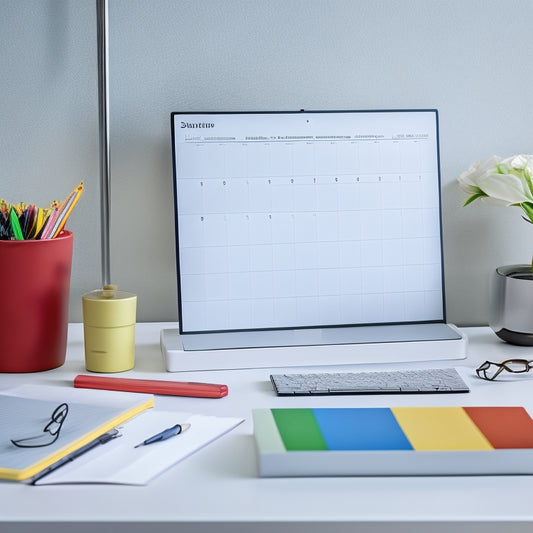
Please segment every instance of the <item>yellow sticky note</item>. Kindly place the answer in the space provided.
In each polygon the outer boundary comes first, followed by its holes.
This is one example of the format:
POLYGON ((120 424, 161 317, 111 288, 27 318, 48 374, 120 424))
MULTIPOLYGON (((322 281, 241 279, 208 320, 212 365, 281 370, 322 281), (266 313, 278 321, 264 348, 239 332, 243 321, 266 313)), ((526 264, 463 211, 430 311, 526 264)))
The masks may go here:
POLYGON ((396 407, 391 409, 397 421, 415 450, 492 450, 493 448, 485 437, 461 407, 396 407))

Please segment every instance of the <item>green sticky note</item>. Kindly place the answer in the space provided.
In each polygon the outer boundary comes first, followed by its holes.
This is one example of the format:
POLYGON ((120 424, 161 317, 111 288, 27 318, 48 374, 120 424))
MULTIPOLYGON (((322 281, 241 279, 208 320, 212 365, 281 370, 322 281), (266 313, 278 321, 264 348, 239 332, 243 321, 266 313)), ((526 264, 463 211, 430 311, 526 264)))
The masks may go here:
POLYGON ((312 409, 272 409, 272 413, 282 440, 287 451, 324 450, 328 449, 314 415, 312 409))

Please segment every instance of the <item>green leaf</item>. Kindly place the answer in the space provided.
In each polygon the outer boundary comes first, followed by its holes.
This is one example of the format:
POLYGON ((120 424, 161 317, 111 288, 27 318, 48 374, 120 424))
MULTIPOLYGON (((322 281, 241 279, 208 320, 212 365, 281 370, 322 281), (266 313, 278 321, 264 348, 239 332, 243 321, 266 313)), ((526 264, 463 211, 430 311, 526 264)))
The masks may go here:
POLYGON ((532 181, 531 176, 527 167, 525 169, 524 167, 523 173, 524 177, 529 189, 530 192, 533 196, 533 185, 532 181))
POLYGON ((523 210, 527 216, 529 220, 528 221, 533 223, 533 203, 529 202, 524 202, 520 204, 520 206, 523 210))
POLYGON ((464 206, 466 206, 478 199, 484 197, 488 197, 488 195, 479 188, 477 186, 478 191, 473 194, 468 198, 467 199, 463 205, 464 206))

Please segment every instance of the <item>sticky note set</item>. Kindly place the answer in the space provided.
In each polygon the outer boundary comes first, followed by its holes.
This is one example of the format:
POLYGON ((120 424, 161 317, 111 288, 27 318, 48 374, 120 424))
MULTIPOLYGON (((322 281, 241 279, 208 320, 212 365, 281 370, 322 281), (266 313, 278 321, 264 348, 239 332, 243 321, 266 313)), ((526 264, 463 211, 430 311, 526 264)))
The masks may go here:
POLYGON ((257 409, 253 411, 254 433, 257 448, 259 471, 261 476, 379 475, 456 475, 533 473, 533 420, 523 407, 497 407, 408 407, 374 408, 257 409))

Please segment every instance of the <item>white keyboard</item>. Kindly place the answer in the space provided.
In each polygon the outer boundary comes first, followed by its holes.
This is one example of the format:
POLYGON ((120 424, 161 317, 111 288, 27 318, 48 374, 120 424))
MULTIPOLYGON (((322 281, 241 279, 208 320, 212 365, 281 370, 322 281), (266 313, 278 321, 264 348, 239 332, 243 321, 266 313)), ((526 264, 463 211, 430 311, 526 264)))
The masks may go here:
POLYGON ((274 389, 278 396, 307 395, 373 394, 420 393, 462 393, 469 392, 469 388, 454 368, 440 368, 436 369, 425 369, 361 372, 318 373, 300 374, 278 374, 270 376, 274 389))

